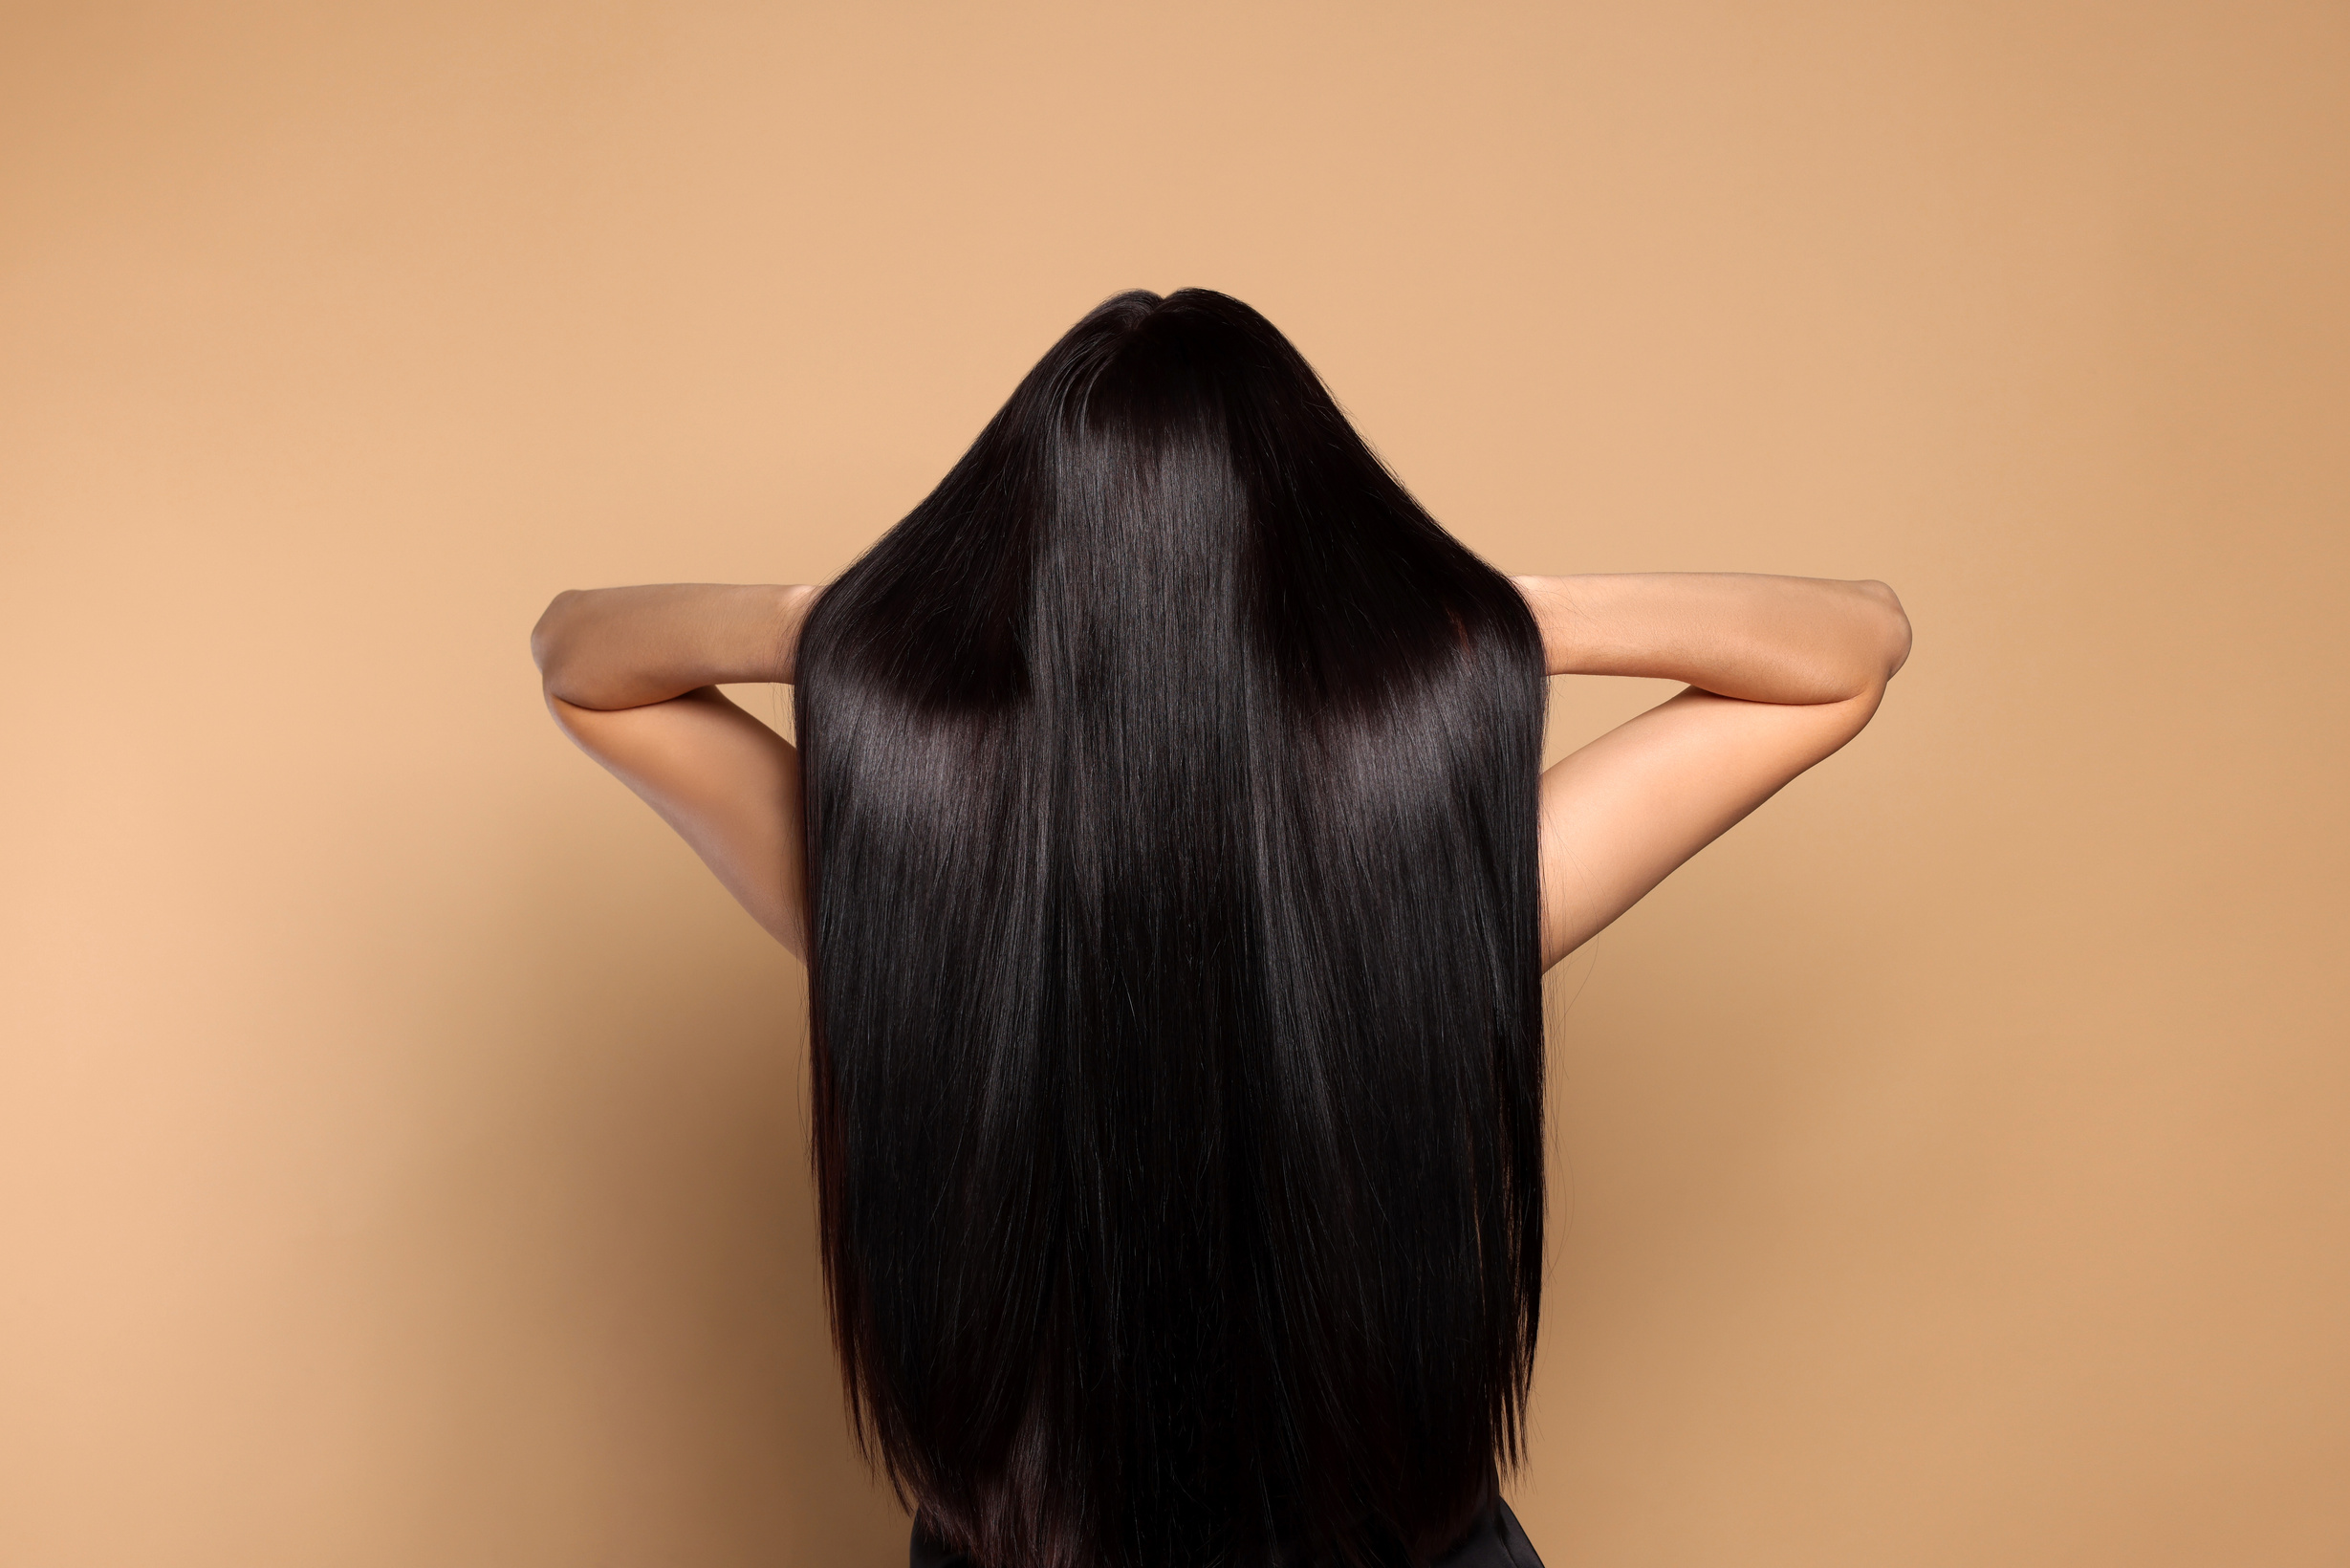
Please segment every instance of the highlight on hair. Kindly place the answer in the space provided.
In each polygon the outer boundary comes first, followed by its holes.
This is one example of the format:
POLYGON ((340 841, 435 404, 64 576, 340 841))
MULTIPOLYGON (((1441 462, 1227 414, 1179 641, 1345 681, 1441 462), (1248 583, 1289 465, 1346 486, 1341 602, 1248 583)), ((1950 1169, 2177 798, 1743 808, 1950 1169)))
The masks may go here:
POLYGON ((1228 295, 1121 294, 1086 316, 1039 362, 933 492, 821 597, 802 630, 794 707, 806 782, 815 1152, 830 1306, 857 1432, 938 1536, 986 1568, 1416 1562, 1449 1543, 1517 1452, 1539 1300, 1544 1186, 1535 811, 1544 684, 1538 631, 1514 587, 1437 526, 1363 444, 1304 359, 1264 317, 1228 295))

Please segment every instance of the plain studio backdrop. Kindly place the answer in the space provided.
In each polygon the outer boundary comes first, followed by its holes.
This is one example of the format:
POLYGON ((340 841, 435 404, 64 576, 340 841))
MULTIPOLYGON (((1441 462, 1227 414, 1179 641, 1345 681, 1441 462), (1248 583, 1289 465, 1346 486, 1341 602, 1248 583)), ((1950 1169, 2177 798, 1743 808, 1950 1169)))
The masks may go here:
MULTIPOLYGON (((1555 1222, 1530 1460, 1508 1492, 1553 1568, 2325 1565, 2350 1557, 2350 1029, 2344 1029, 2344 589, 2350 467, 2350 12, 2334 1, 1124 6, 638 3, 11 4, 0 21, 0 654, 7 673, 0 830, 0 1559, 16 1568, 545 1568, 903 1562, 904 1516, 851 1451, 820 1308, 805 1161, 803 980, 651 814, 569 747, 542 711, 525 634, 555 589, 646 580, 825 580, 918 500, 1059 331, 1120 288, 1219 287, 1283 326, 1431 511, 1505 570, 1738 569, 1890 579, 1913 611, 1918 649, 1874 728, 1689 865, 1553 979, 1555 1222)), ((1554 752, 1661 696, 1656 683, 1558 682, 1554 752)))

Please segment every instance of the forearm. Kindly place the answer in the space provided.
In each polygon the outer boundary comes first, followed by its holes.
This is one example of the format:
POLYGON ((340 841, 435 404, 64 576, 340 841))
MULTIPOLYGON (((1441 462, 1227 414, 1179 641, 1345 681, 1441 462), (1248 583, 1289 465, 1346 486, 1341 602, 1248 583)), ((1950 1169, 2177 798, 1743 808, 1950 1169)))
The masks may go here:
POLYGON ((552 601, 533 631, 532 646, 549 695, 578 708, 610 710, 646 706, 717 684, 792 682, 799 626, 817 590, 805 586, 660 584, 564 592, 552 601))
POLYGON ((1845 701, 1881 687, 1908 656, 1909 627, 1897 597, 1882 583, 1736 574, 1622 574, 1515 579, 1543 633, 1549 673, 1642 676, 1679 680, 1705 691, 1750 701, 1805 705, 1845 701))

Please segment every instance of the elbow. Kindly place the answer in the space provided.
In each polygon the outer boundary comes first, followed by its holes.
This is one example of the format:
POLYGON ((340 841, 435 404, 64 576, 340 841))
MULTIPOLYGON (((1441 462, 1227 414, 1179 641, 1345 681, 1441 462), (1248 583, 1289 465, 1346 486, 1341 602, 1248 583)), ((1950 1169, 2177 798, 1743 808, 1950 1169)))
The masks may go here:
POLYGON ((1818 624, 1818 638, 1795 683, 1801 694, 1775 699, 1813 704, 1854 704, 1872 712, 1891 679, 1904 666, 1910 650, 1910 625, 1897 594, 1882 580, 1856 580, 1836 584, 1841 601, 1818 624))
POLYGON ((533 660, 550 695, 555 694, 570 638, 566 635, 572 608, 580 596, 579 590, 563 590, 552 599, 532 629, 530 642, 533 660))
POLYGON ((1871 661, 1873 681, 1880 686, 1900 672, 1911 651, 1912 636, 1909 620, 1897 594, 1887 583, 1872 579, 1855 584, 1872 602, 1874 657, 1871 661))

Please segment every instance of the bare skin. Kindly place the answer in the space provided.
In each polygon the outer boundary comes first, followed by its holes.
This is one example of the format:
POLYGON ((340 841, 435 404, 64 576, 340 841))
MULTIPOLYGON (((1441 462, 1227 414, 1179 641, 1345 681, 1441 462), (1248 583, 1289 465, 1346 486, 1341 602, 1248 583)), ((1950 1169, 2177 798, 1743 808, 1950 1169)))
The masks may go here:
MULTIPOLYGON (((1591 939, 1684 861, 1865 727, 1910 650, 1910 628, 1897 598, 1883 583, 1727 574, 1629 574, 1514 578, 1542 629, 1548 673, 1678 679, 1688 689, 1589 743, 1546 772, 1541 780, 1541 867, 1545 969, 1591 939)), ((569 735, 673 825, 756 921, 795 955, 806 957, 797 751, 714 688, 722 683, 791 683, 800 624, 817 591, 808 586, 653 585, 561 593, 532 634, 550 708, 569 735)))

